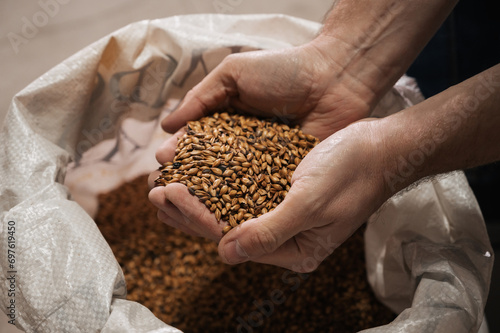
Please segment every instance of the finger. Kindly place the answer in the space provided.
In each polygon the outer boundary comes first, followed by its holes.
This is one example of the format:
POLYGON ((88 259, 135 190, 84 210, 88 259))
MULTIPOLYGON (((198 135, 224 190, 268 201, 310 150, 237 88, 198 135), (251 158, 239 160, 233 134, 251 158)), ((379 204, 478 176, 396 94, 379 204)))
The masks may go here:
POLYGON ((175 156, 175 152, 177 145, 178 139, 186 133, 184 128, 178 131, 169 138, 162 143, 158 148, 156 152, 156 158, 159 163, 163 165, 165 163, 173 160, 175 156))
POLYGON ((150 201, 158 208, 172 214, 172 211, 167 211, 169 208, 168 203, 174 206, 179 211, 180 215, 176 217, 176 221, 182 221, 185 225, 198 234, 204 237, 217 241, 221 238, 223 226, 223 224, 216 222, 215 215, 210 212, 203 203, 200 202, 197 197, 191 195, 184 184, 174 183, 163 187, 157 187, 151 190, 149 194, 150 201))
POLYGON ((163 222, 167 224, 172 227, 176 228, 191 235, 204 236, 199 231, 195 224, 184 216, 180 211, 174 204, 169 201, 165 199, 165 191, 167 191, 166 187, 157 187, 150 191, 149 196, 150 201, 159 209, 158 214, 158 218, 163 222))
POLYGON ((177 207, 182 214, 192 223, 191 228, 195 231, 207 238, 219 241, 222 235, 222 231, 224 224, 217 221, 214 214, 202 203, 200 202, 198 198, 189 194, 187 187, 181 184, 176 183, 168 185, 169 189, 165 193, 165 198, 177 207))
MULTIPOLYGON (((325 227, 314 228, 314 232, 300 233, 292 237, 287 240, 273 251, 261 255, 253 254, 243 239, 240 243, 241 234, 255 234, 255 230, 262 221, 260 219, 251 220, 244 223, 236 228, 231 230, 227 235, 223 237, 219 245, 219 254, 226 263, 233 264, 249 260, 260 263, 268 264, 303 273, 314 271, 321 263, 325 258, 332 254, 335 249, 345 240, 345 237, 333 237, 325 227), (226 237, 230 235, 236 238, 233 243, 226 237), (231 257, 235 252, 238 258, 231 257)), ((259 239, 266 239, 265 235, 259 239)))
POLYGON ((148 186, 150 190, 155 187, 155 181, 161 173, 161 171, 157 170, 155 170, 149 174, 147 182, 148 182, 148 186))
POLYGON ((262 257, 252 258, 252 261, 282 267, 297 272, 305 273, 314 271, 318 266, 342 244, 343 240, 340 240, 330 234, 330 230, 326 230, 328 227, 315 228, 312 232, 300 233, 296 236, 288 240, 272 253, 261 256, 262 257))
POLYGON ((165 200, 164 202, 159 209, 161 211, 171 219, 175 221, 179 225, 183 226, 184 228, 188 228, 191 230, 192 223, 184 216, 174 204, 165 200))
MULTIPOLYGON (((272 211, 258 218, 246 221, 223 237, 219 245, 219 254, 226 263, 233 264, 249 260, 253 260, 276 252, 284 243, 306 229, 314 227, 310 220, 311 216, 307 216, 314 206, 314 200, 312 195, 308 195, 308 191, 299 184, 291 188, 285 200, 272 211)), ((297 260, 297 253, 302 249, 298 247, 294 249, 291 244, 286 244, 281 251, 285 254, 292 255, 292 260, 297 260)))
POLYGON ((233 77, 231 61, 226 60, 218 66, 197 85, 187 93, 179 108, 162 120, 162 127, 166 132, 173 133, 186 124, 186 121, 198 119, 210 113, 215 109, 223 105, 226 101, 228 97, 237 95, 237 91, 235 82, 233 77))
POLYGON ((160 221, 168 225, 169 226, 179 230, 191 236, 196 237, 201 237, 201 235, 200 235, 182 223, 180 222, 175 218, 173 218, 162 210, 158 210, 157 216, 160 221))
POLYGON ((299 247, 293 238, 286 241, 273 252, 259 256, 250 256, 244 248, 248 246, 242 246, 239 239, 243 233, 252 232, 251 229, 256 227, 254 225, 261 223, 260 219, 257 219, 248 221, 237 227, 229 231, 227 235, 223 237, 219 245, 219 254, 224 261, 229 264, 234 264, 250 260, 256 262, 262 263, 299 271, 298 269, 294 269, 303 259, 299 247), (236 261, 231 257, 231 252, 235 252, 239 257, 236 261), (235 241, 231 242, 227 245, 228 240, 230 236, 236 237, 235 241), (234 249, 230 247, 234 245, 234 249))
POLYGON ((180 211, 175 205, 175 204, 166 199, 166 192, 171 188, 169 185, 165 187, 160 186, 153 188, 149 193, 149 199, 153 205, 157 207, 158 209, 162 211, 171 218, 188 227, 193 227, 192 222, 187 217, 183 215, 180 211))

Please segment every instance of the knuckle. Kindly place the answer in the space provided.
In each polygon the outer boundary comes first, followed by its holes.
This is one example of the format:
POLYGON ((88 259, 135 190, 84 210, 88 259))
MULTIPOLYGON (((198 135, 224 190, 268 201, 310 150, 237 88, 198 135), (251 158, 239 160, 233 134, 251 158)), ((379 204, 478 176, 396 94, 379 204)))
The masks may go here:
POLYGON ((243 54, 231 54, 227 56, 226 56, 217 67, 218 74, 219 73, 234 73, 234 71, 241 67, 241 63, 245 58, 241 55, 243 54))
POLYGON ((192 98, 196 97, 196 95, 197 95, 195 90, 196 86, 188 90, 188 92, 186 94, 184 99, 187 100, 191 99, 192 98))
POLYGON ((201 223, 206 222, 212 223, 217 222, 214 214, 212 214, 208 208, 202 205, 198 206, 201 208, 197 209, 196 215, 194 216, 194 220, 201 223))
POLYGON ((253 232, 250 238, 250 242, 252 249, 250 252, 254 252, 253 250, 262 254, 269 254, 274 252, 277 248, 279 244, 277 236, 267 228, 260 228, 253 232))
POLYGON ((159 150, 158 149, 155 153, 155 157, 158 162, 161 163, 162 163, 163 159, 164 152, 159 150))
POLYGON ((163 223, 167 223, 169 218, 169 217, 166 213, 159 209, 157 212, 157 217, 159 221, 163 223))
POLYGON ((301 253, 298 257, 295 264, 292 267, 293 270, 299 273, 310 273, 314 271, 319 267, 322 262, 326 257, 319 257, 314 253, 313 249, 309 248, 301 253))
POLYGON ((238 54, 233 54, 235 53, 227 55, 223 60, 222 59, 221 66, 231 66, 231 64, 235 61, 236 61, 239 56, 238 54))

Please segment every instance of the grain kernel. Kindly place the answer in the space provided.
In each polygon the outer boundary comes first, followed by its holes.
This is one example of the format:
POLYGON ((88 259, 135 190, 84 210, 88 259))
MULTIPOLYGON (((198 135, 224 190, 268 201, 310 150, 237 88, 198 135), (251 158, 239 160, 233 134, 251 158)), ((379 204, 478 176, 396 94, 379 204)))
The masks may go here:
POLYGON ((302 133, 297 127, 293 128, 279 123, 231 113, 223 112, 188 123, 185 134, 178 139, 174 162, 168 162, 159 168, 161 174, 155 181, 156 185, 164 186, 173 182, 178 182, 188 186, 189 193, 195 195, 213 213, 218 221, 223 220, 230 224, 224 228, 226 233, 237 224, 249 219, 266 213, 273 209, 284 199, 290 188, 290 182, 293 172, 302 159, 319 141, 312 136, 302 133))

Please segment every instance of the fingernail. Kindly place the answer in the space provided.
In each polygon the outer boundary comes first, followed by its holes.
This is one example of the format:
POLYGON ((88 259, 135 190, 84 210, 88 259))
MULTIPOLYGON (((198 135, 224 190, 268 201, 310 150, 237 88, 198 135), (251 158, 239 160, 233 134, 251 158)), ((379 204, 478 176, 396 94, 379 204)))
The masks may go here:
POLYGON ((238 240, 236 240, 226 244, 223 248, 223 258, 226 263, 231 264, 235 264, 243 262, 249 259, 249 256, 241 246, 238 240))

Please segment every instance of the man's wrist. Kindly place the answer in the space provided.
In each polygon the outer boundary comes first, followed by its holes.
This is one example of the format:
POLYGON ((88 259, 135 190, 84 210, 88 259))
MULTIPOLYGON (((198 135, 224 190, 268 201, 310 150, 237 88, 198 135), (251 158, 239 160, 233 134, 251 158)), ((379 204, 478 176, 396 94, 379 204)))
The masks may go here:
POLYGON ((420 51, 435 32, 458 0, 426 0, 418 2, 399 0, 360 1, 354 2, 347 0, 337 0, 330 13, 326 17, 323 29, 312 43, 326 55, 333 67, 351 87, 367 94, 371 93, 370 99, 373 107, 378 101, 406 71, 420 51))
POLYGON ((359 60, 365 61, 358 56, 359 51, 356 47, 342 40, 326 35, 319 35, 304 47, 314 49, 320 56, 321 61, 324 65, 324 71, 328 72, 330 82, 338 86, 341 85, 348 91, 359 97, 367 106, 367 110, 373 109, 390 87, 386 89, 382 88, 380 84, 381 80, 387 79, 385 73, 382 73, 371 64, 365 62, 364 65, 359 64, 359 60))

